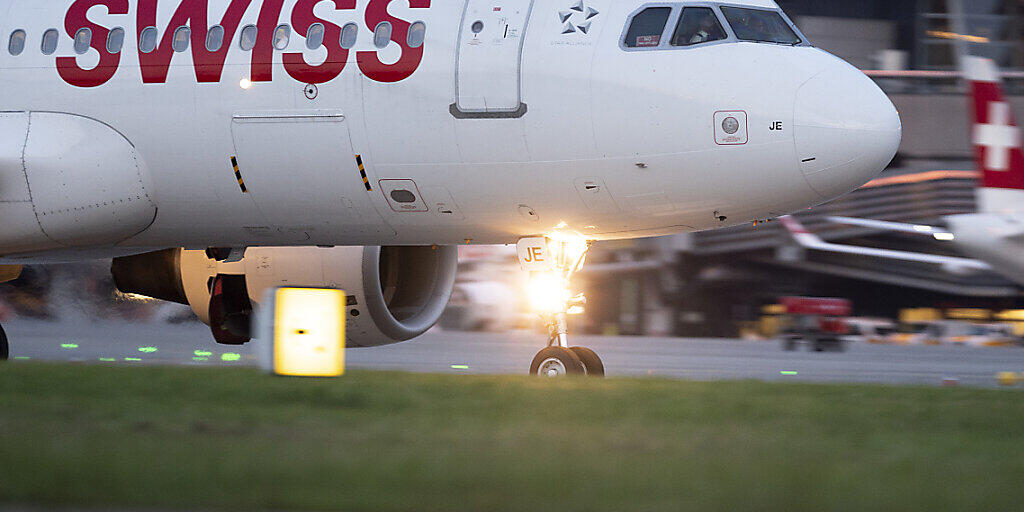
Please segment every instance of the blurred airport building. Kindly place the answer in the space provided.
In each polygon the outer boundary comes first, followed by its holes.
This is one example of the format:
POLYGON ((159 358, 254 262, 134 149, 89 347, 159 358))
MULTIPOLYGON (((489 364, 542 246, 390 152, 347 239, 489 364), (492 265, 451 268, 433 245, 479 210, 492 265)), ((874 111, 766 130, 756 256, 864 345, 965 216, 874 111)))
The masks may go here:
MULTIPOLYGON (((779 0, 814 45, 830 51, 870 73, 896 103, 904 123, 904 139, 898 157, 878 179, 847 197, 799 215, 803 224, 826 240, 858 245, 955 255, 948 242, 829 223, 825 218, 834 215, 941 225, 941 215, 974 212, 976 180, 965 90, 956 69, 957 45, 966 45, 972 54, 994 58, 1006 74, 1006 88, 1016 113, 1024 113, 1024 0, 862 0, 779 0), (962 9, 966 16, 950 14, 962 9)), ((928 265, 802 250, 776 222, 756 225, 753 220, 746 226, 659 239, 597 244, 582 280, 590 302, 583 323, 588 332, 603 333, 697 336, 737 336, 743 327, 755 323, 782 295, 833 296, 852 299, 856 315, 896 319, 910 311, 956 312, 968 307, 982 316, 973 320, 999 320, 999 312, 1024 308, 1024 290, 996 274, 970 273, 928 265)))

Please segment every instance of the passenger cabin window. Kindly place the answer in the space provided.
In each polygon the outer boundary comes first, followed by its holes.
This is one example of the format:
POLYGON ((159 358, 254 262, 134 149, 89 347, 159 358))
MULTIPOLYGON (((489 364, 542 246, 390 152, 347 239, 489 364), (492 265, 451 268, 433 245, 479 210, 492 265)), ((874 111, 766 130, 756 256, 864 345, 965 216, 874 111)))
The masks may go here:
POLYGON ((380 49, 387 47, 391 40, 392 30, 392 25, 388 22, 382 22, 377 25, 374 34, 374 45, 380 49))
POLYGON ((273 41, 274 47, 278 50, 285 50, 288 46, 290 40, 291 30, 289 25, 279 25, 275 31, 273 41))
POLYGON ((18 29, 14 31, 10 36, 8 49, 10 54, 13 56, 18 56, 24 51, 26 40, 26 31, 18 29))
POLYGON ((91 47, 92 35, 91 29, 87 28, 81 28, 76 32, 74 40, 74 51, 78 54, 85 54, 89 49, 91 47))
POLYGON ((114 54, 120 53, 123 47, 125 36, 125 30, 120 27, 116 27, 109 32, 106 43, 107 53, 114 54))
POLYGON ((242 29, 239 41, 239 47, 244 51, 250 51, 255 47, 258 30, 255 25, 248 25, 242 29))
POLYGON ((205 45, 207 50, 211 52, 219 51, 223 46, 225 31, 221 25, 216 25, 211 27, 207 34, 205 45))
POLYGON ((140 34, 139 49, 142 53, 151 53, 156 49, 158 34, 158 30, 155 26, 144 27, 140 34))
POLYGON ((354 47, 357 41, 358 31, 358 26, 354 23, 347 23, 342 29, 340 39, 340 44, 342 48, 348 50, 354 47))
POLYGON ((624 41, 625 46, 631 48, 654 47, 659 46, 672 10, 670 7, 652 7, 644 10, 634 16, 624 41))
POLYGON ((306 44, 308 49, 313 50, 320 48, 323 44, 325 32, 325 26, 321 23, 315 23, 308 29, 306 37, 306 44))
POLYGON ((176 52, 183 52, 188 49, 191 37, 191 29, 187 26, 179 26, 174 33, 172 43, 172 49, 176 52))
POLYGON ((59 40, 59 31, 52 28, 45 31, 42 38, 41 46, 41 50, 44 55, 51 55, 56 52, 59 40))
POLYGON ((721 9, 737 38, 743 41, 762 42, 795 45, 803 42, 779 13, 774 11, 722 6, 721 9))
POLYGON ((424 44, 426 27, 424 22, 418 21, 411 25, 408 32, 407 43, 410 48, 419 48, 424 44))
POLYGON ((684 8, 672 40, 672 46, 688 46, 727 39, 728 36, 712 9, 705 7, 690 7, 684 8))

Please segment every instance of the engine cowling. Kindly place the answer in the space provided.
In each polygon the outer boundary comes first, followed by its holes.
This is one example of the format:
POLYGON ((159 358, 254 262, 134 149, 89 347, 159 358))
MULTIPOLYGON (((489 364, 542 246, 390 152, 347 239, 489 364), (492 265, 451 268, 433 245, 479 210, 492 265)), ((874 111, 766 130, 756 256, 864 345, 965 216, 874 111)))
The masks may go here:
POLYGON ((251 312, 262 300, 266 290, 282 286, 334 288, 344 290, 348 298, 346 309, 347 343, 351 346, 376 346, 406 341, 422 334, 438 321, 448 302, 454 285, 457 266, 457 247, 421 247, 249 248, 238 262, 217 261, 208 257, 205 251, 174 249, 115 259, 111 267, 115 282, 120 291, 189 305, 201 320, 211 326, 215 338, 221 343, 238 344, 248 341, 251 312))

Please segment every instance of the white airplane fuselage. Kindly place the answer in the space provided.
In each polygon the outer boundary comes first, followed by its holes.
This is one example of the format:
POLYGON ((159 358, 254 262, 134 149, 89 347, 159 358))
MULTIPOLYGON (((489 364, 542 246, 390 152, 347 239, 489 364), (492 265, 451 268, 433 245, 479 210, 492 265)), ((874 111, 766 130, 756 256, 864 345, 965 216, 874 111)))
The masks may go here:
MULTIPOLYGON (((114 256, 162 248, 342 245, 502 244, 562 228, 592 239, 626 239, 714 228, 777 216, 828 201, 867 182, 888 164, 900 141, 900 122, 892 103, 867 77, 841 60, 808 45, 767 44, 730 40, 695 47, 630 49, 621 45, 628 18, 648 2, 587 0, 588 29, 564 33, 563 12, 584 18, 569 0, 497 1, 400 1, 209 0, 207 26, 219 25, 231 6, 241 18, 225 21, 223 68, 200 46, 207 36, 194 19, 188 50, 171 51, 172 17, 183 4, 207 4, 193 0, 88 0, 53 2, 0 0, 0 42, 17 29, 27 33, 26 49, 19 56, 0 50, 0 262, 17 263, 114 256), (305 8, 327 26, 327 38, 349 22, 358 24, 358 38, 351 51, 309 50, 302 34, 305 8), (118 54, 100 51, 99 36, 116 27, 125 29, 124 47, 118 54), (152 23, 159 31, 160 49, 148 55, 139 51, 140 31, 152 23), (269 31, 281 23, 292 26, 287 48, 267 50, 269 31), (382 11, 393 26, 393 40, 380 50, 372 39, 382 11), (73 48, 77 26, 93 26, 93 46, 80 56, 73 48), (239 48, 240 31, 249 24, 261 27, 256 51, 239 48), (59 44, 50 56, 39 50, 41 37, 51 27, 60 30, 59 44), (409 47, 406 31, 415 20, 426 25, 423 47, 409 47), (737 137, 722 133, 722 118, 733 116, 743 122, 737 137), (159 63, 166 44, 171 54, 166 68, 159 63), (477 17, 485 22, 479 35, 470 28, 477 17)), ((729 4, 775 8, 771 2, 754 0, 729 4)))
POLYGON ((965 253, 987 263, 1000 274, 1019 284, 1024 285, 1024 216, 1008 214, 977 213, 975 214, 951 215, 943 218, 949 229, 955 236, 953 243, 965 253))

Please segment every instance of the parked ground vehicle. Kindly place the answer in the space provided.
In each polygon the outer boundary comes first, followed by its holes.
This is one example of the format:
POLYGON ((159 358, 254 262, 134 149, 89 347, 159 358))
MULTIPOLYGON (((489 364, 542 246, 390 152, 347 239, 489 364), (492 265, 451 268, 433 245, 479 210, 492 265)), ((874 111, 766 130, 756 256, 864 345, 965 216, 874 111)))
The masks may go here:
POLYGON ((825 351, 845 351, 845 338, 850 331, 847 319, 853 310, 850 300, 831 298, 785 297, 779 301, 785 309, 785 327, 781 334, 783 349, 789 351, 796 350, 799 344, 806 344, 809 350, 820 352, 825 351))
POLYGON ((849 327, 849 333, 843 338, 847 342, 865 342, 875 344, 883 344, 888 343, 888 337, 897 330, 897 324, 891 320, 885 319, 863 318, 850 318, 846 320, 849 327))
POLYGON ((980 347, 1005 346, 1016 346, 1018 339, 1013 332, 1012 326, 1004 324, 975 324, 970 326, 966 333, 950 336, 944 339, 944 342, 956 345, 962 345, 980 347))

